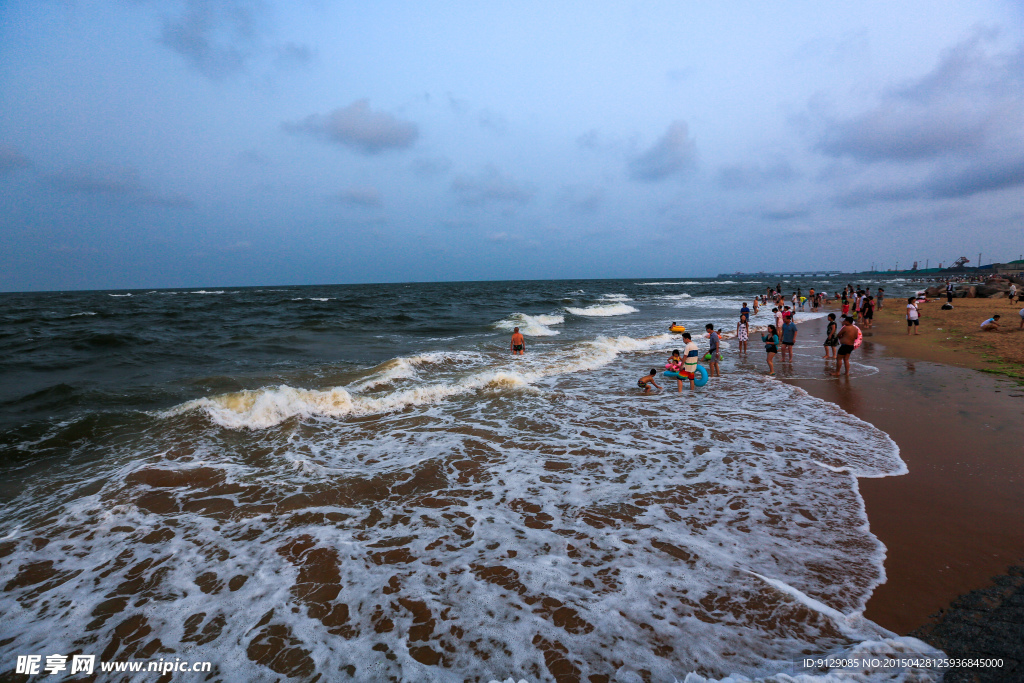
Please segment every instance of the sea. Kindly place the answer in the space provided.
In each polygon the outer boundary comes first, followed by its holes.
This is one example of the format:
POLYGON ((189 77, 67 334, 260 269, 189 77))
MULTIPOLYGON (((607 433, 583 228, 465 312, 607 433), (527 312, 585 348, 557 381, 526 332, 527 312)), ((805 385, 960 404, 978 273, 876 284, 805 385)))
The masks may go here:
MULTIPOLYGON (((891 633, 861 615, 874 588, 885 581, 885 546, 872 534, 857 479, 905 474, 897 445, 880 429, 769 375, 757 332, 743 355, 732 338, 741 305, 780 281, 773 280, 655 279, 389 284, 0 294, 0 671, 8 672, 31 656, 92 656, 99 662, 210 663, 202 681, 663 681, 758 680, 937 681, 937 671, 905 659, 935 654, 925 643, 891 633), (705 323, 724 329, 722 375, 694 392, 658 377, 665 391, 643 396, 636 382, 684 344, 671 323, 684 324, 706 350, 705 323), (510 333, 517 325, 526 337, 526 355, 510 355, 510 333), (819 665, 825 658, 857 663, 844 671, 819 665), (900 667, 877 657, 905 657, 900 667)), ((847 281, 811 278, 781 282, 784 291, 839 291, 847 281)), ((851 281, 905 297, 917 284, 889 278, 851 281)), ((796 376, 832 382, 823 363, 806 362, 796 376)), ((820 345, 800 342, 796 359, 821 357, 820 345)), ((122 673, 108 680, 158 680, 153 673, 122 673)), ((751 319, 752 331, 770 322, 770 306, 751 319)), ((852 381, 878 370, 854 361, 852 381)), ((797 322, 825 326, 808 306, 797 322)))

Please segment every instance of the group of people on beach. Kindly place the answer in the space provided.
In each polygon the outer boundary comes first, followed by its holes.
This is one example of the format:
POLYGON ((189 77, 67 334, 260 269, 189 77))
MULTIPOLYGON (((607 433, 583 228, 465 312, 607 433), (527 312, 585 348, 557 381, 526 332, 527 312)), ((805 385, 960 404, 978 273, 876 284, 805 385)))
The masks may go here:
MULTIPOLYGON (((758 314, 760 308, 773 304, 772 313, 774 322, 768 325, 761 337, 765 349, 769 376, 776 375, 774 360, 779 353, 783 362, 793 362, 793 351, 799 331, 795 321, 796 310, 803 311, 807 305, 815 312, 831 301, 841 306, 838 318, 836 313, 828 313, 825 334, 823 359, 835 361, 834 371, 829 374, 836 377, 850 374, 850 357, 859 344, 863 329, 872 328, 875 310, 884 306, 884 289, 879 287, 873 296, 870 288, 855 288, 851 283, 830 297, 826 292, 811 288, 805 297, 801 289, 793 292, 788 305, 780 284, 752 299, 752 309, 745 301, 741 307, 735 333, 739 353, 746 354, 750 337, 749 316, 758 314)), ((691 390, 696 388, 700 349, 689 332, 683 332, 684 349, 673 351, 665 367, 675 373, 678 389, 681 393, 684 381, 688 381, 691 390)), ((709 323, 705 326, 710 348, 705 356, 708 366, 706 373, 708 377, 720 377, 721 331, 709 323)), ((917 297, 908 297, 906 306, 907 334, 919 334, 920 314, 917 297)), ((663 388, 655 382, 658 370, 653 368, 637 381, 638 388, 646 393, 663 388)), ((511 349, 512 355, 523 355, 525 348, 525 339, 517 326, 512 333, 511 349)), ((1000 328, 1000 315, 996 314, 981 324, 981 330, 997 332, 1000 328)), ((1022 329, 1024 329, 1024 308, 1020 312, 1022 329)))
MULTIPOLYGON (((791 296, 792 307, 784 303, 785 299, 780 285, 775 288, 768 288, 766 293, 754 298, 754 313, 757 313, 758 299, 765 305, 769 302, 776 304, 772 311, 774 321, 761 336, 766 351, 769 376, 775 375, 774 359, 779 353, 783 362, 793 362, 793 351, 799 331, 795 322, 795 313, 809 303, 813 313, 828 302, 827 292, 810 289, 806 297, 799 288, 791 296)), ((833 374, 838 377, 840 366, 844 365, 849 375, 849 356, 858 335, 856 328, 848 331, 845 327, 853 325, 853 317, 848 315, 850 299, 856 297, 855 310, 862 312, 869 320, 873 313, 872 299, 865 290, 855 291, 851 284, 841 292, 835 292, 835 301, 843 301, 843 329, 837 329, 836 315, 830 312, 824 345, 826 350, 824 358, 836 358, 836 370, 833 374), (837 346, 839 351, 833 356, 837 346)), ((749 326, 750 310, 745 301, 740 310, 740 318, 737 324, 736 335, 740 353, 746 353, 750 335, 749 326)))
MULTIPOLYGON (((766 352, 769 375, 775 376, 774 358, 779 354, 784 362, 793 362, 793 351, 799 331, 795 321, 795 313, 810 302, 811 310, 816 311, 830 300, 827 293, 810 290, 807 297, 798 289, 791 298, 792 306, 786 303, 780 287, 775 289, 769 288, 765 294, 754 297, 751 308, 745 301, 742 305, 735 332, 739 353, 746 354, 750 337, 749 319, 752 313, 756 315, 760 307, 775 304, 772 310, 774 323, 768 325, 761 339, 766 352)), ((841 327, 835 313, 828 313, 824 344, 825 352, 823 359, 835 359, 834 377, 850 373, 849 359, 862 333, 855 323, 859 320, 870 328, 876 302, 869 289, 856 289, 849 284, 842 292, 836 292, 834 301, 842 303, 841 327)), ((695 376, 697 369, 699 352, 689 333, 683 333, 684 351, 674 350, 665 367, 678 373, 678 388, 681 393, 684 379, 689 380, 691 389, 695 388, 695 376)), ((720 376, 720 332, 715 332, 713 324, 707 324, 706 328, 709 338, 708 377, 720 376)), ((654 388, 662 389, 655 381, 657 370, 652 368, 648 374, 638 380, 638 387, 647 394, 654 388)), ((880 307, 884 296, 884 290, 879 287, 877 303, 880 307)))

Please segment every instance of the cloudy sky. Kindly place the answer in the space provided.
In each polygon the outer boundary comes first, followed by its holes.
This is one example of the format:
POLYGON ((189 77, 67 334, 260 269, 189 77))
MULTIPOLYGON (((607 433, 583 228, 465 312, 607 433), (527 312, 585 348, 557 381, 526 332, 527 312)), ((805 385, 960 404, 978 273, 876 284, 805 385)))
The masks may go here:
POLYGON ((327 0, 3 0, 0 4, 0 291, 29 290, 537 278, 705 276, 734 271, 924 265, 982 253, 984 262, 1016 259, 1024 249, 1024 2, 1016 1, 710 2, 691 1, 346 2, 327 0))

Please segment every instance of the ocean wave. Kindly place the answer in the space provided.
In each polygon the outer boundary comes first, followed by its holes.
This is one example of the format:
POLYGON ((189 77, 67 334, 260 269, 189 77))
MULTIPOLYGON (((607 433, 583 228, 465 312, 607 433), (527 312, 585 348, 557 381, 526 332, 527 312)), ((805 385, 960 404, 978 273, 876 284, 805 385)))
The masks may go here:
POLYGON ((409 379, 417 377, 417 368, 426 365, 457 365, 478 363, 481 358, 480 354, 469 352, 433 352, 410 357, 400 357, 389 360, 374 369, 368 377, 361 381, 352 385, 351 388, 356 391, 366 391, 402 379, 409 379))
POLYGON ((565 310, 574 315, 590 317, 604 317, 624 315, 639 312, 639 309, 624 303, 616 303, 612 304, 595 304, 584 308, 566 307, 565 310))
POLYGON ((609 294, 605 294, 601 295, 601 299, 609 301, 621 302, 632 301, 634 300, 624 294, 618 293, 613 293, 609 294))
POLYGON ((130 297, 134 296, 130 293, 126 293, 124 294, 108 294, 108 296, 115 297, 130 297))
POLYGON ((70 317, 87 316, 94 316, 98 314, 96 312, 92 312, 86 311, 88 312, 82 312, 70 314, 69 318, 70 317))
POLYGON ((492 325, 500 329, 511 331, 516 327, 520 327, 520 332, 526 336, 552 336, 560 334, 559 331, 550 329, 550 325, 558 325, 564 323, 564 316, 556 314, 529 315, 521 313, 515 313, 505 319, 496 322, 492 325))
POLYGON ((263 429, 275 426, 291 418, 367 416, 398 411, 409 407, 436 403, 444 399, 484 389, 512 389, 529 385, 527 378, 508 372, 489 372, 476 374, 457 382, 414 387, 388 393, 380 397, 371 397, 354 394, 341 387, 324 390, 301 389, 285 385, 238 392, 188 402, 163 414, 169 416, 201 409, 218 425, 231 429, 263 429))
POLYGON ((707 284, 706 282, 696 281, 666 281, 662 282, 647 282, 635 283, 640 286, 652 286, 675 285, 690 285, 707 284))
POLYGON ((217 290, 213 291, 203 290, 194 290, 187 293, 194 294, 223 294, 226 292, 223 290, 217 290))
POLYGON ((282 385, 195 399, 160 413, 163 418, 198 410, 204 411, 218 425, 231 429, 266 429, 291 418, 366 416, 398 411, 408 407, 429 404, 484 389, 521 389, 543 378, 570 373, 594 370, 607 365, 623 352, 645 352, 660 349, 674 339, 668 333, 644 338, 620 337, 602 337, 579 343, 546 356, 532 359, 519 371, 492 368, 474 372, 465 377, 393 391, 380 396, 366 396, 359 393, 396 380, 415 378, 417 366, 452 358, 454 354, 442 353, 395 359, 382 365, 379 371, 365 381, 346 388, 339 387, 323 390, 305 389, 282 385))

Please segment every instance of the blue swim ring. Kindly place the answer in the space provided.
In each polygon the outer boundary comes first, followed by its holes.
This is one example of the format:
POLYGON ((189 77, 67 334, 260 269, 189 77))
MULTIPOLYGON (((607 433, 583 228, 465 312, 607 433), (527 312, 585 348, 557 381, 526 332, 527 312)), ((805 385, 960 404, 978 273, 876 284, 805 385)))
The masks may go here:
MULTIPOLYGON (((702 387, 707 384, 709 377, 706 369, 702 365, 698 364, 696 368, 694 382, 696 387, 702 387)), ((681 377, 678 372, 670 371, 664 371, 663 376, 670 379, 686 379, 685 377, 681 377)))

